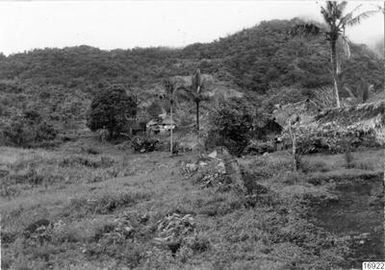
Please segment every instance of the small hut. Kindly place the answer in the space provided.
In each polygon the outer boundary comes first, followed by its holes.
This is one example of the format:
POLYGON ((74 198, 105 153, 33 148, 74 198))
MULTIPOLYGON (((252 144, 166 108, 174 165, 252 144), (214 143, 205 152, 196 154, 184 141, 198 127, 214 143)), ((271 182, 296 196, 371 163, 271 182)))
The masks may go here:
POLYGON ((174 130, 176 127, 175 121, 170 118, 166 117, 159 125, 160 125, 161 129, 167 131, 174 130))
POLYGON ((166 119, 154 120, 150 120, 146 125, 147 132, 151 133, 151 132, 156 134, 159 133, 163 133, 172 130, 174 130, 176 127, 175 121, 172 120, 168 117, 164 118, 166 119))

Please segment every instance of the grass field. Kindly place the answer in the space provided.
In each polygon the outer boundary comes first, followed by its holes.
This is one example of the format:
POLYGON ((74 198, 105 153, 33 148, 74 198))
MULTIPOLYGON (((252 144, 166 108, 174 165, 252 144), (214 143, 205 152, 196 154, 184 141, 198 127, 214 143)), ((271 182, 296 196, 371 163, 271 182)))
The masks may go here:
POLYGON ((231 179, 228 165, 222 155, 212 159, 191 151, 171 158, 167 152, 136 154, 112 145, 103 145, 90 138, 69 143, 56 150, 1 148, 0 152, 1 186, 0 209, 1 213, 2 269, 265 269, 347 269, 356 265, 361 257, 374 260, 382 258, 382 195, 380 191, 383 149, 355 153, 348 167, 344 155, 314 155, 303 157, 303 172, 291 172, 289 153, 278 152, 265 156, 248 156, 235 161, 241 168, 244 191, 239 190, 231 179), (32 225, 39 220, 47 220, 49 225, 32 225), (364 219, 371 219, 367 226, 363 226, 364 219), (219 172, 225 163, 226 174, 219 172), (332 224, 336 221, 347 226, 332 224), (350 215, 343 214, 348 208, 350 215), (360 191, 364 185, 366 192, 360 191))

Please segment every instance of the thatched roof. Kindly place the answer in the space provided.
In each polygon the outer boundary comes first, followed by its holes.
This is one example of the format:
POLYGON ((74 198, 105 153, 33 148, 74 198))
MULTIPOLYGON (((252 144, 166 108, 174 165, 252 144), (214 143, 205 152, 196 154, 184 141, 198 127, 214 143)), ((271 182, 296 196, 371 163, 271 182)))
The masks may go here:
POLYGON ((315 116, 312 121, 304 122, 297 122, 294 127, 296 130, 298 136, 307 136, 311 135, 324 136, 347 136, 350 134, 362 133, 367 134, 374 134, 377 141, 381 144, 385 144, 385 101, 382 100, 377 102, 362 104, 355 106, 340 108, 329 109, 320 113, 315 116))
POLYGON ((369 103, 343 108, 336 108, 327 110, 322 112, 315 117, 315 120, 319 122, 320 124, 333 121, 337 123, 342 126, 348 126, 359 123, 369 123, 382 121, 382 124, 384 124, 385 118, 385 100, 369 103))
POLYGON ((175 125, 175 121, 172 119, 168 117, 169 118, 165 118, 161 123, 161 125, 175 125))
POLYGON ((157 121, 152 119, 153 120, 151 120, 145 125, 148 127, 155 126, 153 125, 158 125, 158 122, 157 121))
POLYGON ((279 125, 283 127, 287 125, 289 120, 294 118, 299 117, 302 123, 311 122, 313 121, 315 115, 319 113, 320 107, 316 103, 309 99, 307 99, 302 101, 294 103, 290 103, 285 105, 276 105, 277 109, 273 112, 273 116, 275 120, 279 125))

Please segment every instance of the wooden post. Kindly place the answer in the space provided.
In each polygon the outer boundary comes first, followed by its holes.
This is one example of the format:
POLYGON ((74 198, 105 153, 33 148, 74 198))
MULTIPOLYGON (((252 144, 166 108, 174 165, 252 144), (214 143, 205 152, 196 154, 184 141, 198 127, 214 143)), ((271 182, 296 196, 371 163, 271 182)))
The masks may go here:
POLYGON ((292 127, 292 123, 290 118, 289 127, 289 131, 292 143, 292 154, 293 170, 296 171, 297 171, 296 153, 296 136, 294 131, 293 133, 292 127))

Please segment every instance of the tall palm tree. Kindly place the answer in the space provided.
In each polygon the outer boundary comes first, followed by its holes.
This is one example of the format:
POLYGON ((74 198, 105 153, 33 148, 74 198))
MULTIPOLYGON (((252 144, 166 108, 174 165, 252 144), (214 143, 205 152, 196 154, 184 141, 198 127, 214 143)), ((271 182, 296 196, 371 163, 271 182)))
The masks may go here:
MULTIPOLYGON (((173 107, 175 103, 178 90, 181 88, 181 82, 175 78, 170 78, 163 80, 163 85, 166 91, 166 98, 169 100, 170 104, 170 117, 172 124, 173 122, 173 107)), ((170 131, 170 151, 172 155, 173 153, 173 128, 171 128, 170 131)))
MULTIPOLYGON (((381 12, 383 13, 384 25, 384 31, 383 44, 384 42, 383 49, 383 54, 384 70, 384 79, 385 77, 385 1, 383 2, 383 6, 377 5, 375 5, 376 9, 372 11, 375 12, 381 12)), ((385 81, 384 83, 384 92, 385 90, 385 81)))
MULTIPOLYGON (((384 35, 383 40, 384 38, 383 43, 384 41, 383 48, 383 54, 384 70, 384 80, 385 78, 385 2, 384 0, 383 7, 379 6, 378 5, 378 10, 381 11, 382 11, 384 20, 384 35)), ((385 184, 385 172, 384 174, 384 186, 385 184)), ((385 90, 385 81, 384 83, 384 92, 385 90)))
POLYGON ((345 33, 346 28, 359 24, 363 18, 367 18, 376 11, 366 11, 354 16, 354 13, 361 7, 360 5, 348 13, 344 13, 348 2, 346 1, 339 2, 333 1, 327 1, 325 6, 321 6, 321 13, 327 26, 327 30, 321 27, 312 23, 308 24, 303 24, 295 26, 291 33, 300 34, 302 33, 316 35, 324 34, 330 46, 330 59, 332 66, 332 76, 334 88, 334 91, 337 107, 340 108, 340 103, 338 85, 338 77, 339 69, 337 49, 338 40, 342 42, 346 50, 349 58, 350 54, 349 41, 345 33))

